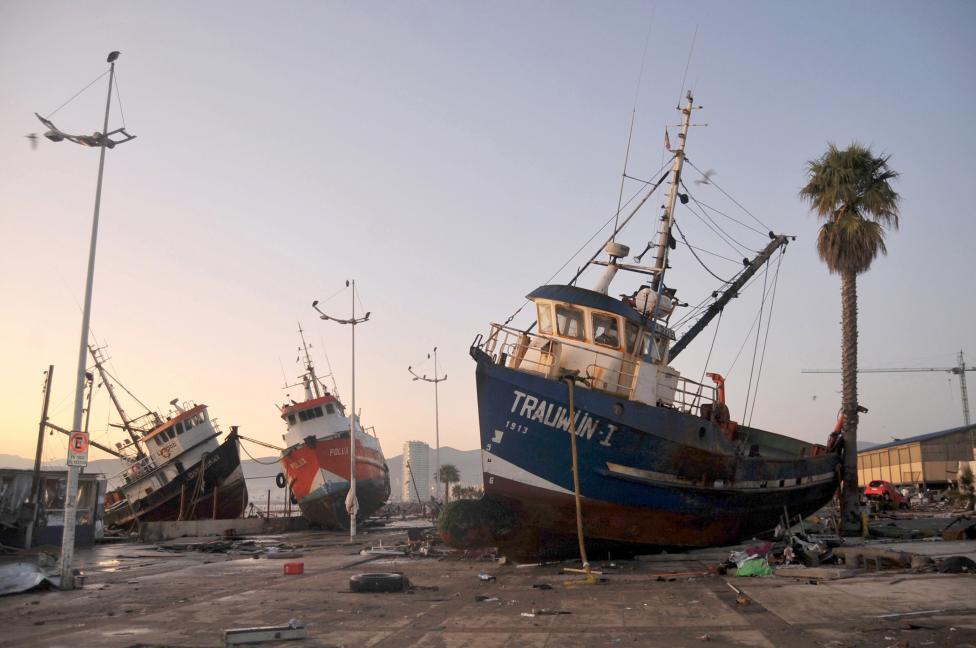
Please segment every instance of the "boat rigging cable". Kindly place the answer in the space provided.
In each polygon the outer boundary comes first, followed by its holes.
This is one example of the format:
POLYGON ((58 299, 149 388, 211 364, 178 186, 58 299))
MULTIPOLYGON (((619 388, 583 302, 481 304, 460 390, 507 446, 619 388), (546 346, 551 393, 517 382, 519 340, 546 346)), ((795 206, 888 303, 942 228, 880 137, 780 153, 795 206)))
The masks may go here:
MULTIPOLYGON (((747 209, 713 180, 709 178, 709 183, 713 185, 717 189, 737 206, 741 209, 766 230, 771 229, 761 221, 751 212, 747 209)), ((707 177, 704 172, 699 169, 691 160, 686 157, 685 161, 700 174, 704 177, 707 177)))
MULTIPOLYGON (((254 462, 261 465, 275 465, 279 463, 277 459, 275 459, 269 462, 259 460, 249 453, 244 444, 239 444, 240 449, 254 462)), ((249 441, 260 445, 264 445, 279 450, 273 446, 244 437, 238 434, 238 437, 242 440, 249 441)))
POLYGON ((768 310, 766 329, 759 366, 759 370, 756 377, 756 385, 747 425, 751 426, 753 415, 758 394, 759 385, 761 376, 771 323, 772 315, 774 307, 780 267, 785 250, 781 250, 780 255, 777 261, 777 267, 775 272, 769 311, 768 310))
MULTIPOLYGON (((707 221, 705 224, 714 232, 721 237, 723 236, 727 239, 727 243, 730 241, 743 250, 754 254, 759 251, 754 249, 742 243, 730 234, 724 229, 712 218, 703 210, 699 213, 693 208, 688 205, 690 211, 696 215, 699 219, 703 219, 703 222, 707 221), (716 228, 719 232, 715 232, 716 228)), ((684 183, 679 179, 680 184, 685 191, 689 198, 697 204, 698 202, 684 183)))
POLYGON ((673 223, 680 237, 687 247, 693 256, 704 269, 712 276, 723 283, 723 285, 728 285, 734 279, 724 279, 713 272, 701 259, 689 243, 678 223, 677 219, 673 219, 673 223))
MULTIPOLYGON (((654 184, 649 191, 624 221, 615 227, 613 232, 607 242, 613 241, 617 233, 622 230, 669 175, 671 170, 667 170, 654 184)), ((617 221, 619 214, 615 214, 595 231, 593 235, 579 248, 545 281, 546 285, 550 282, 564 269, 609 225, 611 220, 617 221)), ((583 272, 603 251, 604 245, 580 268, 567 285, 573 285, 583 272)), ((525 299, 515 312, 506 319, 503 325, 508 325, 531 300, 525 299)), ((625 205, 629 205, 639 194, 640 189, 631 196, 625 205)), ((671 163, 671 158, 656 171, 654 175, 660 172, 671 163)), ((531 331, 537 322, 533 322, 525 331, 531 331)), ((653 184, 649 181, 640 181, 645 185, 653 184)))
POLYGON ((656 7, 652 6, 651 17, 649 22, 642 55, 640 69, 636 86, 633 106, 628 135, 624 161, 617 206, 614 223, 614 237, 618 230, 618 224, 620 212, 623 209, 622 200, 625 182, 628 177, 627 172, 629 160, 629 155, 636 116, 636 110, 643 76, 645 67, 647 54, 653 21, 654 11, 656 7))
POLYGON ((748 409, 750 393, 751 393, 756 361, 756 356, 758 349, 759 340, 762 330, 762 319, 767 295, 769 268, 767 263, 764 275, 764 282, 762 296, 760 303, 759 318, 759 326, 757 329, 749 376, 747 384, 747 389, 744 409, 741 421, 746 422, 746 416, 748 409))

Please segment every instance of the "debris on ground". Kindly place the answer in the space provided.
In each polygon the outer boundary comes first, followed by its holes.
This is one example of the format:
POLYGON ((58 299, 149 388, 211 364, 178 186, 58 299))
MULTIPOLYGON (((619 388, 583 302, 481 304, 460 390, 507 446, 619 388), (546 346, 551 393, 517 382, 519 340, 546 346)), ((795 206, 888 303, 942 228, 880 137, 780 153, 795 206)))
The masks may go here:
POLYGON ((157 545, 158 551, 171 552, 185 552, 192 551, 208 553, 221 553, 231 555, 243 555, 285 558, 294 558, 302 555, 296 551, 299 547, 274 538, 254 538, 239 536, 226 536, 221 538, 210 539, 194 538, 168 541, 157 545))
POLYGON ((304 624, 296 619, 291 619, 286 626, 267 626, 246 628, 228 629, 223 631, 224 647, 231 646, 297 639, 305 639, 307 635, 304 624))
POLYGON ((349 583, 350 591, 355 592, 397 592, 402 591, 409 586, 409 580, 401 573, 366 573, 355 575, 349 578, 349 583))
POLYGON ((483 582, 492 582, 496 581, 496 577, 481 570, 478 575, 479 580, 483 582))
POLYGON ((12 562, 0 563, 0 596, 24 592, 36 589, 58 587, 60 579, 58 576, 50 574, 43 569, 37 563, 28 561, 18 561, 12 562))
POLYGON ((969 558, 964 556, 952 556, 939 561, 935 568, 940 573, 947 573, 954 574, 963 573, 976 574, 976 562, 969 558))

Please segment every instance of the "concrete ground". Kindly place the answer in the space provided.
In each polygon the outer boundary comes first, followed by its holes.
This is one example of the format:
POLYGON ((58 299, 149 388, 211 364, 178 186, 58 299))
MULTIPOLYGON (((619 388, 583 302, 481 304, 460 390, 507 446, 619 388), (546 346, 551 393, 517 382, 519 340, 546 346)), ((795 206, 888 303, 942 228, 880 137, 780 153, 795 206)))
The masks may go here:
MULTIPOLYGON (((742 578, 700 574, 728 552, 721 550, 655 556, 649 561, 618 561, 605 571, 606 582, 595 585, 572 585, 580 577, 561 574, 561 566, 519 567, 487 561, 426 558, 396 559, 358 555, 359 548, 383 541, 387 546, 405 538, 403 531, 370 531, 355 548, 340 533, 302 532, 279 537, 302 546, 303 576, 283 576, 283 560, 190 552, 162 553, 153 545, 115 544, 79 553, 87 579, 83 588, 72 592, 41 591, 0 598, 0 646, 201 646, 222 646, 222 629, 283 624, 294 618, 306 624, 308 639, 262 645, 456 648, 614 646, 831 646, 971 646, 976 648, 976 575, 913 574, 903 571, 863 572, 840 580, 813 580, 795 570, 792 577, 742 578), (354 573, 401 570, 417 588, 412 593, 358 594, 349 592, 348 580, 354 573), (524 616, 540 609, 559 610, 565 614, 524 616), (748 602, 742 605, 728 583, 740 589, 748 602), (497 578, 485 583, 477 577, 482 570, 497 578), (545 583, 553 589, 533 588, 545 583)), ((924 544, 931 553, 973 555, 976 541, 924 544)), ((825 570, 825 577, 845 570, 825 570)))

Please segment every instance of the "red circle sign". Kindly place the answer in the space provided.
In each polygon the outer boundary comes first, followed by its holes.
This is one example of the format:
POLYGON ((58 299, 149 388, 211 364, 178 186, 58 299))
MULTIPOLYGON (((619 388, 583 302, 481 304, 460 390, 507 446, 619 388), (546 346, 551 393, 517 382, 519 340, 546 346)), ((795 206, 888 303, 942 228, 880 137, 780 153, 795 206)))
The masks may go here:
POLYGON ((79 431, 79 432, 73 432, 69 439, 69 449, 74 454, 81 454, 87 451, 89 444, 88 434, 79 431))

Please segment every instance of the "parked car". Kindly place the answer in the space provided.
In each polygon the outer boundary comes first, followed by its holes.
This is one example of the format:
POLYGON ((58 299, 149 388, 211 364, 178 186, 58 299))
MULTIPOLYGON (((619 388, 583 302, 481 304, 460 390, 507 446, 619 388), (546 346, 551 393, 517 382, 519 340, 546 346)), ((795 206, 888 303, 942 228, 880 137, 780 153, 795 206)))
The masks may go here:
POLYGON ((877 499, 892 503, 896 505, 900 508, 909 508, 909 500, 894 486, 889 482, 881 480, 872 480, 867 486, 864 491, 864 497, 871 499, 877 499))

